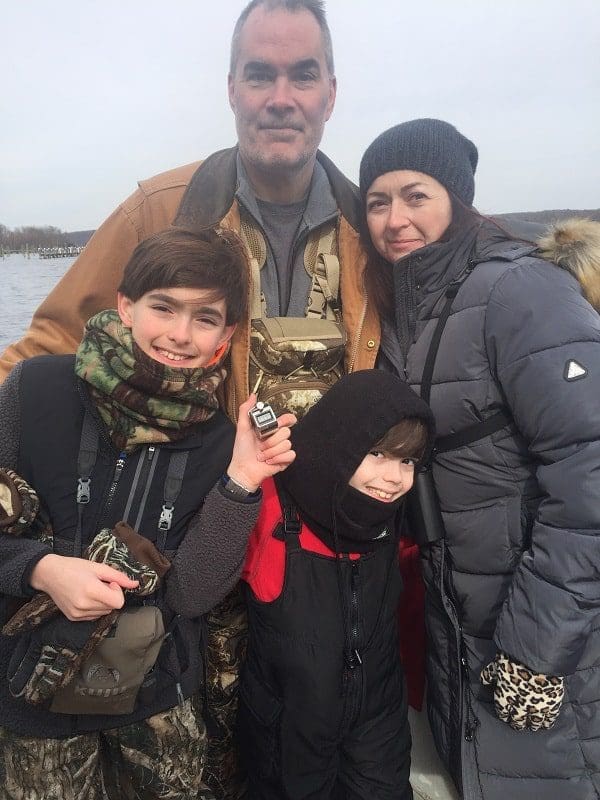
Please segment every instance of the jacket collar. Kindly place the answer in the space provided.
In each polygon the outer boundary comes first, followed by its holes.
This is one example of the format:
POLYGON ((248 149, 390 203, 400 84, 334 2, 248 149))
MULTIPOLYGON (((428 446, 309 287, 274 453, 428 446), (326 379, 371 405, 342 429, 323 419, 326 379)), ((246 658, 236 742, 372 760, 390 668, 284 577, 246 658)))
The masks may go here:
MULTIPOLYGON (((324 168, 317 161, 313 174, 305 207, 302 213, 302 229, 304 234, 337 217, 339 212, 324 168)), ((238 151, 237 162, 237 189, 235 197, 243 208, 262 226, 262 217, 259 205, 253 192, 243 163, 238 151)))
MULTIPOLYGON (((238 146, 216 152, 203 161, 192 177, 180 204, 174 221, 174 225, 195 230, 219 224, 229 211, 233 205, 238 187, 237 160, 238 146)), ((361 211, 359 194, 356 186, 346 178, 324 154, 318 151, 317 160, 323 169, 327 178, 337 206, 342 214, 354 229, 358 231, 361 211)))
POLYGON ((411 256, 396 263, 393 268, 399 269, 410 260, 414 261, 417 279, 421 291, 425 293, 436 292, 445 287, 460 276, 469 262, 473 265, 487 261, 498 260, 511 262, 536 253, 536 245, 529 242, 512 240, 492 223, 484 221, 458 233, 449 241, 436 242, 419 249, 411 256))

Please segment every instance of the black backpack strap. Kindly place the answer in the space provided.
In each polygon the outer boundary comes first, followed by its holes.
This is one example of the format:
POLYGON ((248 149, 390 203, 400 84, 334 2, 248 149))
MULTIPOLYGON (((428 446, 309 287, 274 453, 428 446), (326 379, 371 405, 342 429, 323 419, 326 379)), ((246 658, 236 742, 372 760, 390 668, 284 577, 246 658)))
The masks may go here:
POLYGON ((274 534, 275 537, 284 541, 287 548, 294 549, 300 549, 299 535, 302 527, 302 523, 296 505, 282 483, 278 476, 274 476, 274 481, 282 511, 283 520, 278 526, 274 534))
POLYGON ((171 528, 175 503, 180 493, 182 486, 189 453, 186 449, 171 452, 167 474, 164 485, 163 500, 163 504, 158 524, 159 536, 160 536, 158 549, 161 553, 165 547, 168 532, 171 528))
POLYGON ((76 498, 77 506, 77 526, 73 552, 75 556, 80 556, 82 551, 82 528, 83 508, 90 502, 91 494, 91 477, 97 458, 99 439, 98 429, 90 412, 86 409, 84 413, 77 463, 77 475, 78 473, 76 498))
POLYGON ((430 403, 431 382, 442 334, 452 310, 452 306, 460 288, 469 276, 476 265, 470 260, 466 271, 456 280, 449 285, 445 292, 446 302, 441 312, 434 330, 425 362, 421 383, 421 396, 424 401, 430 403))
POLYGON ((435 454, 447 452, 477 441, 486 437, 508 426, 513 421, 511 414, 507 411, 501 410, 484 421, 473 424, 464 429, 453 434, 437 438, 435 443, 434 450, 435 454))
MULTIPOLYGON (((445 293, 446 301, 436 324, 426 358, 421 381, 421 397, 425 402, 430 403, 431 386, 434 368, 443 331, 451 313, 453 304, 460 288, 478 264, 469 258, 468 267, 463 274, 449 285, 445 293)), ((512 417, 508 411, 501 410, 484 421, 475 423, 460 431, 436 439, 434 448, 433 455, 450 451, 484 438, 502 429, 512 422, 512 417)))

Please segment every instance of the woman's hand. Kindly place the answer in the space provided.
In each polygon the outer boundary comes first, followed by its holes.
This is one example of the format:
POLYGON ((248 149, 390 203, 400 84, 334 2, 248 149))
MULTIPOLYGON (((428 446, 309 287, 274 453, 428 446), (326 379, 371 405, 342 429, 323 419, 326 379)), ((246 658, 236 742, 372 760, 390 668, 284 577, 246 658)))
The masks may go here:
POLYGON ((49 595, 63 614, 71 621, 94 620, 124 606, 124 590, 132 590, 138 586, 138 581, 129 579, 125 574, 107 565, 78 558, 48 554, 38 561, 31 574, 30 586, 49 595))
POLYGON ((256 395, 251 394, 247 401, 240 406, 236 434, 231 461, 226 473, 236 482, 253 492, 259 489, 263 480, 285 469, 295 458, 295 452, 291 449, 290 436, 290 427, 296 423, 296 417, 289 412, 278 417, 278 430, 262 441, 256 434, 247 413, 256 403, 256 395))
POLYGON ((481 671, 481 683, 493 688, 495 710, 499 719, 507 723, 515 730, 526 730, 535 731, 549 729, 554 725, 558 717, 564 697, 564 681, 563 677, 537 673, 503 653, 498 653, 493 661, 481 671))

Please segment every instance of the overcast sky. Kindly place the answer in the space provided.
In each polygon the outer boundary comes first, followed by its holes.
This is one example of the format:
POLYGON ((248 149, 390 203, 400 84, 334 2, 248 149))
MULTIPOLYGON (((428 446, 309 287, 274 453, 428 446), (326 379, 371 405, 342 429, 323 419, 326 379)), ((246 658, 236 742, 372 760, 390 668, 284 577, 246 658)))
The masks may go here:
MULTIPOLYGON (((235 19, 245 5, 241 0, 22 0, 2 1, 0 58, 0 223, 11 226, 52 224, 67 230, 95 228, 134 188, 137 180, 197 159, 235 142, 235 130, 226 95, 229 42, 235 19)), ((399 121, 430 115, 452 122, 479 146, 476 204, 482 212, 600 207, 600 5, 596 0, 330 0, 326 4, 334 43, 338 91, 336 107, 321 147, 355 181, 362 151, 378 133, 399 121)))

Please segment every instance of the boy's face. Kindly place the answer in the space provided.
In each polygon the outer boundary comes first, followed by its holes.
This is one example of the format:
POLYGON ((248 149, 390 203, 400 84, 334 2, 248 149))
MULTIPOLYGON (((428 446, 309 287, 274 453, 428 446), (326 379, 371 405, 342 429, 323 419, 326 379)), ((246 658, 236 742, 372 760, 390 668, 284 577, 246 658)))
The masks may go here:
POLYGON ((209 300, 213 293, 209 290, 179 287, 151 290, 135 301, 118 292, 117 310, 124 326, 131 328, 133 338, 143 352, 157 362, 173 367, 197 368, 206 366, 213 358, 217 350, 230 339, 235 329, 235 325, 226 325, 226 299, 209 300))
POLYGON ((385 455, 378 451, 374 450, 366 455, 349 481, 349 485, 357 490, 382 502, 393 502, 410 490, 413 484, 415 460, 408 458, 402 458, 385 455))

